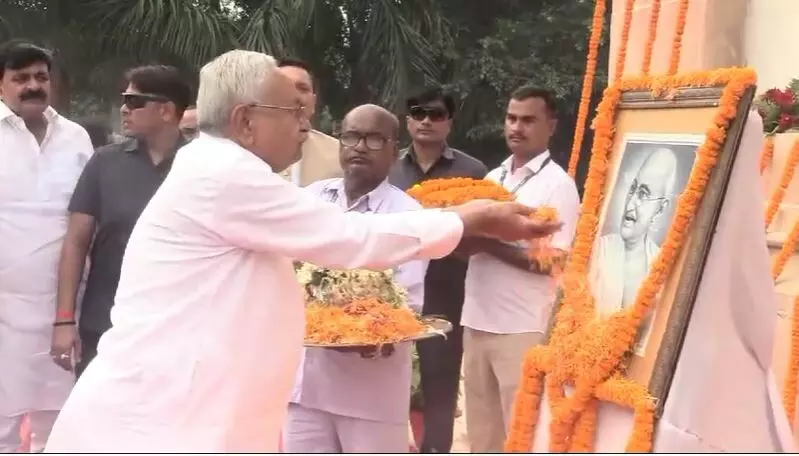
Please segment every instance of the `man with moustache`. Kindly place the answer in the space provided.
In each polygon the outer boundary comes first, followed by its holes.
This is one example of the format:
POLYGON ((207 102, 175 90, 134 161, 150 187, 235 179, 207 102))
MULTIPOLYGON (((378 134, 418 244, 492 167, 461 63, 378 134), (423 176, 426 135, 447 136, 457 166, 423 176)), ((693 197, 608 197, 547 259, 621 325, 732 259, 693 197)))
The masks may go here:
POLYGON ((52 57, 48 51, 25 41, 13 41, 0 45, 0 452, 14 452, 20 447, 22 422, 28 417, 32 451, 42 450, 58 413, 67 397, 74 382, 73 373, 58 367, 49 355, 56 302, 56 271, 61 243, 65 233, 67 204, 81 170, 94 152, 89 136, 83 128, 60 115, 50 106, 52 57))
POLYGON ((310 125, 298 91, 269 55, 233 49, 202 67, 197 101, 200 135, 179 153, 170 172, 137 221, 127 246, 109 332, 105 333, 94 360, 77 382, 51 433, 46 451, 57 453, 158 452, 275 452, 302 352, 304 327, 302 290, 296 280, 292 261, 299 260, 330 268, 389 268, 413 260, 440 257, 450 253, 463 236, 484 236, 510 241, 548 236, 560 228, 559 224, 537 222, 530 217, 533 209, 514 202, 479 201, 446 209, 387 214, 347 212, 286 181, 277 174, 295 162, 310 125))
MULTIPOLYGON (((461 375, 461 364, 463 355, 462 330, 460 323, 463 304, 466 261, 452 255, 442 259, 431 261, 426 274, 423 313, 427 315, 444 315, 453 325, 453 331, 445 338, 436 338, 418 342, 417 347, 419 356, 425 432, 419 451, 425 453, 448 453, 451 449, 461 375)), ((438 86, 413 95, 406 100, 407 115, 406 119, 408 131, 412 139, 411 145, 400 152, 400 157, 392 169, 389 178, 391 183, 404 190, 428 179, 463 177, 482 179, 488 171, 481 161, 447 145, 447 138, 451 130, 455 109, 455 98, 438 86)))
MULTIPOLYGON (((332 178, 338 178, 342 176, 342 170, 339 161, 339 141, 315 129, 308 131, 307 137, 302 146, 302 158, 285 171, 281 175, 300 186, 306 186, 317 181, 332 178)), ((278 61, 280 71, 293 82, 302 99, 303 105, 312 120, 316 111, 317 96, 314 81, 307 63, 299 59, 291 58, 283 58, 278 61)))
MULTIPOLYGON (((620 310, 629 308, 634 304, 641 282, 645 280, 652 264, 661 249, 650 236, 672 199, 675 185, 677 166, 677 158, 672 150, 664 147, 658 147, 643 162, 631 184, 624 201, 624 208, 618 230, 600 237, 594 255, 595 261, 591 269, 592 289, 600 315, 606 317, 620 310)), ((642 327, 634 349, 639 355, 644 348, 650 332, 652 315, 649 315, 642 327)))
MULTIPOLYGON (((467 429, 472 453, 502 453, 525 353, 530 347, 543 342, 555 297, 556 285, 547 268, 530 257, 528 243, 508 244, 492 240, 474 240, 464 243, 461 250, 470 256, 465 284, 465 297, 462 321, 464 328, 464 374, 467 429)), ((507 106, 504 127, 506 142, 512 154, 499 167, 491 171, 486 178, 499 184, 515 195, 516 201, 530 206, 550 206, 556 209, 564 227, 550 239, 552 246, 566 255, 571 246, 579 214, 579 198, 575 183, 559 165, 552 161, 548 146, 557 124, 556 101, 549 91, 525 85, 513 92, 507 106)))
MULTIPOLYGON (((291 453, 399 453, 407 451, 411 380, 411 359, 412 343, 403 343, 394 347, 388 346, 380 353, 362 352, 358 353, 316 348, 305 349, 288 414, 288 419, 284 434, 285 450, 291 453)), ((406 193, 388 182, 387 176, 397 157, 398 120, 392 113, 377 105, 363 105, 353 109, 344 117, 340 139, 340 162, 345 176, 311 183, 307 188, 320 198, 340 206, 343 210, 367 213, 387 213, 420 210, 422 206, 406 193)), ((416 260, 397 266, 394 270, 394 280, 407 291, 408 305, 419 313, 422 307, 427 260, 416 260)))
POLYGON ((184 111, 191 101, 192 91, 187 81, 175 67, 161 65, 136 67, 128 71, 125 78, 127 87, 122 95, 121 117, 123 133, 131 138, 126 141, 101 147, 88 163, 79 179, 69 205, 69 221, 60 259, 58 278, 58 306, 54 313, 56 324, 53 330, 51 353, 61 367, 69 371, 75 363, 78 377, 96 355, 99 339, 111 325, 110 314, 119 280, 123 256, 129 237, 140 214, 169 172, 175 153, 187 141, 182 137, 179 127, 184 111), (83 275, 87 253, 91 258, 88 279, 80 308, 80 321, 76 331, 75 323, 79 284, 83 275))

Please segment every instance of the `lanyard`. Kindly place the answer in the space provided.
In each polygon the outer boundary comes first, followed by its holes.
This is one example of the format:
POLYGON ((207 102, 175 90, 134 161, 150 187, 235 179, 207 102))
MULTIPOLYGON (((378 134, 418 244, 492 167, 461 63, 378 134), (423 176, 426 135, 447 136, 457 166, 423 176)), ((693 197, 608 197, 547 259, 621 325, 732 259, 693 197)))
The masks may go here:
MULTIPOLYGON (((538 174, 542 170, 551 162, 551 157, 547 157, 542 164, 537 170, 532 172, 519 182, 510 192, 514 194, 530 180, 538 174)), ((503 168, 502 173, 500 179, 500 185, 504 187, 504 183, 508 173, 508 168, 503 168)))

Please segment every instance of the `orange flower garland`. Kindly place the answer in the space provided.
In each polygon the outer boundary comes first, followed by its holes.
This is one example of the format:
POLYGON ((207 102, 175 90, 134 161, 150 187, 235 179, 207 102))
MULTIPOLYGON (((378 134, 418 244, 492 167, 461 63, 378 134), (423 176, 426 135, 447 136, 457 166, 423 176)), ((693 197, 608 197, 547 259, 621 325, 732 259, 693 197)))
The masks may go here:
POLYGON ((772 277, 775 282, 781 274, 788 261, 794 254, 799 244, 799 219, 794 224, 780 251, 772 264, 772 277))
POLYGON ((475 199, 487 199, 499 201, 510 201, 514 199, 513 194, 498 184, 489 180, 465 178, 449 178, 445 179, 433 179, 414 186, 406 192, 426 208, 442 208, 462 204, 475 199))
POLYGON ((796 409, 796 400, 798 391, 797 384, 797 378, 799 375, 799 296, 797 296, 794 301, 792 321, 790 352, 788 368, 788 372, 786 376, 783 394, 783 402, 792 431, 794 428, 796 409))
POLYGON ((682 38, 685 30, 688 8, 689 4, 689 0, 680 0, 679 9, 676 22, 675 31, 673 39, 668 74, 672 75, 676 74, 679 68, 682 46, 682 38))
POLYGON ((760 173, 761 175, 765 172, 766 168, 770 165, 773 159, 774 149, 774 137, 775 136, 771 135, 766 136, 763 149, 761 153, 760 162, 760 173))
POLYGON ((647 41, 645 46, 642 64, 641 74, 648 75, 650 70, 654 46, 657 36, 657 31, 659 20, 659 16, 661 4, 661 0, 652 0, 651 11, 647 41))
MULTIPOLYGON (((443 208, 465 203, 477 199, 486 199, 498 201, 514 201, 514 195, 502 186, 490 180, 482 180, 467 178, 430 179, 414 186, 406 192, 415 199, 425 208, 443 208)), ((558 276, 562 270, 565 260, 561 251, 551 246, 551 236, 547 238, 530 240, 529 258, 537 262, 541 273, 558 276)), ((530 218, 545 222, 558 222, 558 214, 556 208, 545 206, 536 207, 530 218)))
POLYGON ((655 304, 656 297, 672 270, 725 141, 727 129, 737 113, 737 107, 742 95, 757 79, 752 69, 721 69, 712 71, 657 77, 627 78, 606 89, 596 117, 596 133, 580 218, 569 262, 563 277, 563 300, 553 328, 549 345, 533 348, 526 358, 506 450, 512 452, 527 452, 532 448, 534 431, 541 403, 539 391, 546 387, 551 413, 549 451, 554 452, 592 448, 596 430, 594 413, 595 399, 606 400, 634 409, 634 427, 627 447, 628 451, 651 451, 654 431, 654 404, 645 387, 621 376, 624 356, 632 347, 641 322, 655 304), (697 150, 697 158, 686 187, 678 199, 673 220, 661 249, 631 308, 601 320, 597 320, 593 296, 588 288, 589 261, 597 230, 614 137, 615 115, 623 92, 634 90, 651 90, 656 97, 683 87, 706 87, 723 86, 722 94, 704 143, 697 150), (565 393, 566 384, 575 388, 568 397, 565 393))
POLYGON ((797 138, 792 147, 789 158, 781 175, 780 180, 771 197, 765 213, 765 225, 767 229, 770 226, 779 209, 788 187, 792 181, 794 173, 799 162, 799 138, 797 138))
POLYGON ((616 58, 614 79, 614 83, 620 81, 623 75, 626 61, 626 56, 629 39, 629 34, 632 22, 633 9, 635 0, 627 0, 625 5, 622 28, 620 38, 620 43, 616 58))
POLYGON ((568 165, 568 173, 570 177, 574 178, 576 172, 584 137, 597 65, 598 49, 603 29, 605 10, 606 12, 606 0, 596 0, 590 33, 586 66, 576 124, 574 135, 574 140, 568 165))

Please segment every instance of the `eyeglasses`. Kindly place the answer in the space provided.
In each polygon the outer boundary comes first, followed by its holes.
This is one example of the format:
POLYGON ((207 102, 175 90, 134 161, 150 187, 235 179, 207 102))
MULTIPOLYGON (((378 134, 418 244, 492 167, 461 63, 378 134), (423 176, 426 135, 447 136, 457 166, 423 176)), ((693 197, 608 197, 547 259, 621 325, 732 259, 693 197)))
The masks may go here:
POLYGON ((299 119, 303 119, 306 117, 305 112, 305 108, 302 106, 283 106, 267 104, 252 103, 247 106, 265 109, 282 111, 291 112, 299 119))
POLYGON ((133 110, 142 108, 149 102, 165 102, 170 101, 165 97, 160 95, 144 93, 122 93, 122 104, 133 110))
POLYGON ((362 139, 367 149, 373 151, 378 151, 383 149, 390 140, 381 135, 376 133, 371 133, 363 134, 355 132, 345 132, 339 136, 339 141, 342 146, 349 147, 356 147, 362 139))
POLYGON ((637 181, 633 181, 633 182, 628 192, 629 197, 635 196, 639 201, 644 202, 656 201, 665 200, 665 197, 652 197, 648 188, 644 185, 640 185, 637 181))
POLYGON ((437 122, 449 119, 449 112, 445 109, 420 106, 412 106, 409 111, 409 116, 416 121, 422 121, 426 118, 430 118, 430 121, 437 122))

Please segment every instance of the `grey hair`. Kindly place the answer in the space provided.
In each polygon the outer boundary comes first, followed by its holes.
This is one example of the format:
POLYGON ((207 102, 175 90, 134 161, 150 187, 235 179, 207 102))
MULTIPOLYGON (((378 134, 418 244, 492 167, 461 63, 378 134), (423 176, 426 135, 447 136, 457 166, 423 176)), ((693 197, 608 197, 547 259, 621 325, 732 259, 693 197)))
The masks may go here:
POLYGON ((208 133, 221 133, 229 121, 229 117, 234 107, 240 104, 257 103, 265 81, 277 70, 277 62, 272 56, 262 53, 243 50, 233 50, 220 55, 200 69, 197 105, 198 130, 208 133))

